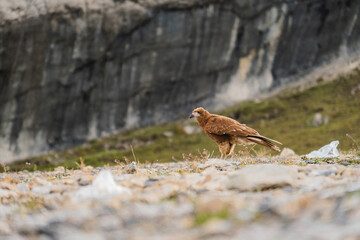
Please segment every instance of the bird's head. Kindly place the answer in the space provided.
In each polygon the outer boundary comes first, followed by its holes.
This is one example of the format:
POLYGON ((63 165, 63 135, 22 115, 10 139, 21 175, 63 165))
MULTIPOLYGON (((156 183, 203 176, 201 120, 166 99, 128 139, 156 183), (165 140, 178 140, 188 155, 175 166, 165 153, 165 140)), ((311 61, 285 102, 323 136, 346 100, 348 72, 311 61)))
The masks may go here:
POLYGON ((205 117, 210 113, 203 108, 201 107, 198 108, 194 109, 190 115, 190 119, 191 118, 195 117, 196 119, 200 119, 205 117))

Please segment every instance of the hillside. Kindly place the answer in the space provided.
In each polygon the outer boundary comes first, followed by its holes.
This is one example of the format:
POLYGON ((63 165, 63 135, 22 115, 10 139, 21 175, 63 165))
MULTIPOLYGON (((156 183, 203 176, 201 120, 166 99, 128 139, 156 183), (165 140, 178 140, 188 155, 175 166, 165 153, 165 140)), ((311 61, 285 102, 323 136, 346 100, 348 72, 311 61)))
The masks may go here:
MULTIPOLYGON (((340 76, 332 82, 323 82, 320 78, 317 86, 302 91, 295 89, 283 91, 278 96, 263 100, 245 102, 223 111, 220 113, 234 118, 256 129, 262 134, 271 138, 281 141, 285 147, 293 149, 297 154, 304 154, 319 148, 333 140, 340 140, 339 148, 344 152, 359 148, 360 132, 358 127, 360 123, 360 70, 355 70, 350 74, 340 76), (321 114, 320 119, 314 119, 315 115, 321 114)), ((134 154, 137 162, 163 162, 189 160, 195 160, 209 154, 214 157, 219 156, 216 144, 201 132, 195 122, 186 119, 167 124, 128 131, 100 140, 91 141, 81 146, 58 152, 24 160, 7 166, 12 170, 28 170, 51 169, 58 165, 68 168, 77 168, 76 162, 78 162, 80 157, 84 159, 85 163, 95 167, 107 164, 114 165, 116 160, 121 162, 134 161, 134 154)), ((251 151, 251 155, 258 155, 275 154, 263 148, 255 148, 256 153, 251 151)), ((235 150, 237 155, 248 154, 246 150, 238 146, 235 150)))

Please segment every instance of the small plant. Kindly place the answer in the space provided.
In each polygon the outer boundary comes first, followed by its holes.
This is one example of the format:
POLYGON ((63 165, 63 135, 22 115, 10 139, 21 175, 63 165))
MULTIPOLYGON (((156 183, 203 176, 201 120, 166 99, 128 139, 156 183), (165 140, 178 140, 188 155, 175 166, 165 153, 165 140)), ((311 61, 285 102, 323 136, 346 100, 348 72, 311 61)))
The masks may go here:
POLYGON ((6 167, 5 163, 0 162, 1 167, 2 165, 3 171, 4 172, 6 173, 7 171, 7 165, 6 167))
POLYGON ((135 161, 138 165, 140 163, 136 157, 133 146, 131 145, 130 144, 132 154, 134 159, 134 163, 135 161))
POLYGON ((78 168, 82 170, 86 167, 85 162, 84 164, 84 160, 81 156, 79 160, 80 162, 81 163, 75 162, 75 163, 78 168))

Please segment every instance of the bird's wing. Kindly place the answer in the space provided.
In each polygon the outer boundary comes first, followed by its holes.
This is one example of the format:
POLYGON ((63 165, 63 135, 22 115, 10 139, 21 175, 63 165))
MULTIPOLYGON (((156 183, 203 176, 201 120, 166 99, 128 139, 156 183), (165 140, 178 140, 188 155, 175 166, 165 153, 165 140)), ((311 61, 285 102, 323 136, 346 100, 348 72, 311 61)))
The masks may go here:
POLYGON ((230 118, 218 115, 212 115, 204 127, 204 129, 206 132, 218 135, 222 135, 226 134, 234 136, 245 137, 249 135, 259 135, 259 133, 255 130, 249 127, 244 124, 241 124, 235 120, 234 120, 230 118))

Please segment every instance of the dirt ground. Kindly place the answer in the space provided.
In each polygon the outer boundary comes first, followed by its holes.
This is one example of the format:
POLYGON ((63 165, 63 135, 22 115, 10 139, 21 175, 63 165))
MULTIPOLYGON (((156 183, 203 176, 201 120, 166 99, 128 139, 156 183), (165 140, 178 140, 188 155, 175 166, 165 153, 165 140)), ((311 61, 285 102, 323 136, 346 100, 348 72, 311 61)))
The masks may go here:
MULTIPOLYGON (((205 159, 198 161, 190 161, 159 164, 120 164, 114 167, 95 168, 83 165, 80 170, 68 170, 60 167, 51 172, 21 172, 0 174, 0 239, 180 239, 360 239, 360 169, 358 165, 346 164, 333 164, 329 161, 314 162, 303 160, 296 156, 289 156, 285 158, 275 157, 271 158, 259 157, 222 160, 218 159, 205 159)), ((343 156, 342 158, 360 160, 355 156, 343 156)))

